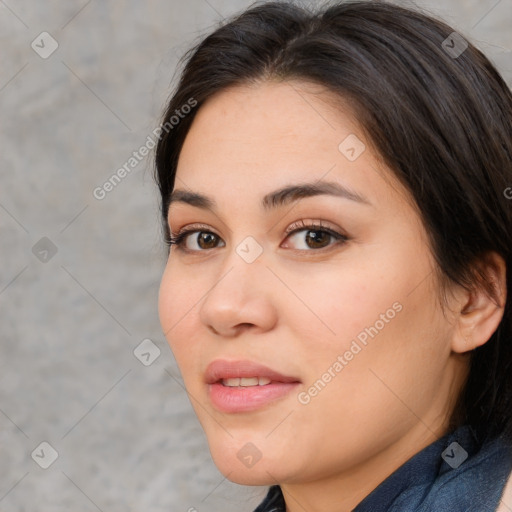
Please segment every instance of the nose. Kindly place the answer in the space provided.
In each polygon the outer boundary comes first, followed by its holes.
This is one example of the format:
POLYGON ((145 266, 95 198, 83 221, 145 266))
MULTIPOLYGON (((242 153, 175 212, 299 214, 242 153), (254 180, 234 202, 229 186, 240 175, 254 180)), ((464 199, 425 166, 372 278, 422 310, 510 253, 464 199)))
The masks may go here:
MULTIPOLYGON (((222 271, 212 284, 200 306, 200 320, 209 330, 218 335, 231 338, 235 337, 248 330, 256 332, 264 332, 272 329, 277 321, 277 312, 276 305, 273 300, 272 279, 272 274, 264 263, 262 256, 251 263, 247 263, 234 252, 222 265, 222 271)), ((273 284, 275 288, 275 279, 273 284)))

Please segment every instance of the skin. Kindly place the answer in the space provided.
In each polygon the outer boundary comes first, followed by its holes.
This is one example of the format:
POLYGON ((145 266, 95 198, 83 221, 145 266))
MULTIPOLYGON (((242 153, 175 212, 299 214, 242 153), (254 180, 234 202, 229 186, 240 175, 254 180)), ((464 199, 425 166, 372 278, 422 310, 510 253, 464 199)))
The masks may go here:
MULTIPOLYGON (((467 373, 469 351, 487 341, 498 325, 504 311, 478 290, 471 293, 453 285, 444 313, 439 300, 439 285, 427 235, 410 195, 377 156, 347 105, 333 106, 332 96, 312 84, 263 82, 247 86, 238 86, 215 95, 200 108, 185 141, 178 163, 175 188, 202 193, 218 202, 215 212, 180 202, 171 204, 168 220, 173 233, 200 222, 209 228, 195 228, 217 234, 211 249, 197 244, 197 232, 187 238, 188 253, 173 245, 162 280, 159 301, 160 321, 181 371, 192 404, 205 431, 215 464, 228 479, 245 485, 281 484, 289 511, 349 511, 405 461, 448 431, 448 419, 467 373), (301 380, 296 391, 251 413, 220 413, 210 402, 204 375, 208 363, 219 358, 230 360, 249 359, 301 380), (311 196, 266 212, 261 205, 262 196, 286 185, 322 179, 336 182, 363 196, 370 204, 359 203, 346 198, 327 195, 311 196), (349 347, 354 339, 397 302, 403 307, 306 406, 298 401, 297 392, 306 392, 349 347), (319 223, 349 237, 344 244, 328 237, 325 249, 308 245, 308 228, 287 236, 286 229, 300 220, 319 223), (337 147, 351 133, 366 143, 366 150, 352 163, 337 147), (252 236, 264 250, 254 262, 248 264, 235 250, 247 236, 252 236), (263 458, 250 468, 241 463, 236 454, 248 441, 254 444, 263 458)), ((487 265, 503 297, 504 263, 492 254, 487 265)))

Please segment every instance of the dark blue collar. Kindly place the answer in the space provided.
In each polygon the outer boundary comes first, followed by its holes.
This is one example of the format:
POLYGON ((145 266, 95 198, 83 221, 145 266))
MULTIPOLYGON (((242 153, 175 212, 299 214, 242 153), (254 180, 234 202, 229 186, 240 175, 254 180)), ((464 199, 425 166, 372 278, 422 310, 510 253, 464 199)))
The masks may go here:
MULTIPOLYGON (((510 444, 501 439, 496 439, 485 442, 480 448, 470 427, 463 426, 428 446, 410 459, 385 480, 356 507, 353 512, 495 512, 500 502, 501 495, 512 470, 512 449, 510 444)), ((279 486, 272 486, 266 498, 254 512, 285 512, 285 505, 283 496, 279 486)))

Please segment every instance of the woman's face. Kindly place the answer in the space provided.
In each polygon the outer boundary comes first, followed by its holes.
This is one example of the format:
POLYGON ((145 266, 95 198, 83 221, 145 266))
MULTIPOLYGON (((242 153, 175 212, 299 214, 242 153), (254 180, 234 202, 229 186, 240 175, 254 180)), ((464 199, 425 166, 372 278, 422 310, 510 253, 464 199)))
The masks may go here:
POLYGON ((376 155, 348 108, 334 108, 320 88, 300 83, 265 83, 226 90, 202 105, 186 138, 179 160, 169 221, 173 235, 185 229, 196 230, 182 239, 182 247, 173 245, 161 284, 159 310, 162 326, 179 366, 193 406, 206 433, 213 457, 220 470, 231 480, 244 484, 299 483, 360 471, 369 482, 372 470, 407 458, 445 432, 453 398, 460 388, 463 366, 452 356, 450 343, 455 327, 439 306, 433 259, 422 223, 407 193, 376 155))

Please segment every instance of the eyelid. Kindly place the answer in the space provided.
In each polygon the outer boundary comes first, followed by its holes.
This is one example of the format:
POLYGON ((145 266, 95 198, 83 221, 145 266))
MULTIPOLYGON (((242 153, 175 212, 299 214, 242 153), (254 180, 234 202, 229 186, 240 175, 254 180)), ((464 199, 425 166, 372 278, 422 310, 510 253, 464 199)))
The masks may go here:
POLYGON ((216 234, 214 230, 209 225, 200 223, 196 223, 192 224, 189 224, 179 229, 177 233, 174 234, 174 236, 179 236, 184 233, 192 231, 200 231, 202 230, 210 232, 216 234))
POLYGON ((305 229, 312 229, 324 230, 334 235, 342 236, 346 236, 343 232, 339 232, 340 228, 331 227, 327 225, 326 226, 322 220, 316 220, 311 218, 309 219, 302 219, 291 224, 286 228, 285 233, 287 236, 295 231, 299 231, 305 229))
MULTIPOLYGON (((286 228, 284 234, 286 235, 284 241, 289 238, 291 234, 305 230, 312 230, 324 231, 330 234, 338 242, 346 242, 350 238, 339 228, 333 228, 325 225, 322 220, 315 220, 311 219, 302 219, 291 224, 286 228)), ((176 245, 178 249, 188 253, 200 253, 209 251, 212 249, 195 250, 184 248, 184 239, 191 234, 203 231, 211 233, 224 242, 224 247, 225 243, 220 235, 208 225, 200 223, 194 224, 189 224, 179 229, 177 233, 171 232, 170 240, 167 241, 168 245, 176 245)), ((338 244, 334 243, 322 248, 313 250, 291 249, 301 252, 320 252, 338 244)))
POLYGON ((179 229, 177 232, 173 232, 171 228, 170 233, 170 238, 166 241, 168 246, 176 245, 176 249, 189 253, 196 253, 207 252, 209 249, 203 250, 195 250, 187 249, 184 245, 184 241, 186 237, 194 233, 201 232, 208 232, 213 234, 221 240, 223 239, 208 225, 200 223, 195 223, 191 224, 188 224, 179 229))
POLYGON ((293 247, 284 247, 284 248, 297 253, 313 255, 316 254, 324 254, 328 251, 335 249, 338 246, 343 245, 349 241, 350 237, 340 228, 332 228, 326 225, 320 220, 309 219, 305 220, 302 219, 290 225, 286 230, 286 237, 283 243, 290 244, 286 241, 294 235, 303 231, 321 231, 326 233, 334 239, 334 242, 324 247, 315 249, 296 249, 293 247))

